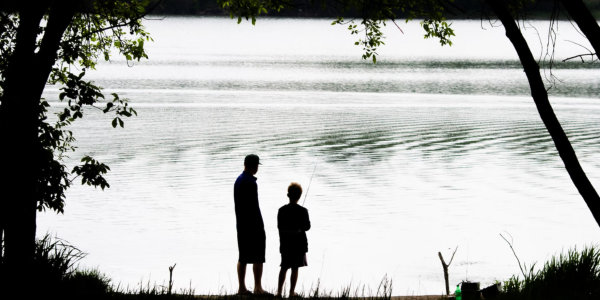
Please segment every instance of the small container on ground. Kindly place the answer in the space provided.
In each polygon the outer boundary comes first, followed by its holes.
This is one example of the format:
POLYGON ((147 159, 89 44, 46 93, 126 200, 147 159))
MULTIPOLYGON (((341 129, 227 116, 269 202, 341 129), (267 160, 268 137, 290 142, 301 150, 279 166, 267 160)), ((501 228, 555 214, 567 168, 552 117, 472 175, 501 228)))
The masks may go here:
POLYGON ((498 283, 487 287, 481 290, 481 293, 484 299, 488 300, 491 299, 496 299, 500 292, 500 284, 498 283))
POLYGON ((480 287, 480 283, 478 282, 471 282, 465 281, 461 283, 462 299, 463 300, 479 300, 480 298, 480 293, 479 289, 480 287))

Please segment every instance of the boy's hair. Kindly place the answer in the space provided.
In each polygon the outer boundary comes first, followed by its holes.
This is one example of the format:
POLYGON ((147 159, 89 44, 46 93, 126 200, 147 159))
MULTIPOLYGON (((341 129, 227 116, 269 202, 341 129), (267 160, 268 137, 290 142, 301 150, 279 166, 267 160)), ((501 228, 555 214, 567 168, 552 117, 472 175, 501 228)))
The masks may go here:
POLYGON ((298 201, 302 193, 302 189, 301 185, 295 182, 293 182, 289 185, 288 189, 288 193, 287 195, 291 201, 298 201))

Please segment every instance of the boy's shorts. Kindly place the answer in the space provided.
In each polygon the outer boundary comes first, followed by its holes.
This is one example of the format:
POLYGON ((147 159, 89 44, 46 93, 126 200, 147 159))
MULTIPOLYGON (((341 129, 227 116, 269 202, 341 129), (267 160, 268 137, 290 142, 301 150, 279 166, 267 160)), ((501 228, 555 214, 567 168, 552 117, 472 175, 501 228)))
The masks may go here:
POLYGON ((279 265, 283 268, 295 268, 307 266, 307 264, 306 253, 281 253, 281 265, 279 265))

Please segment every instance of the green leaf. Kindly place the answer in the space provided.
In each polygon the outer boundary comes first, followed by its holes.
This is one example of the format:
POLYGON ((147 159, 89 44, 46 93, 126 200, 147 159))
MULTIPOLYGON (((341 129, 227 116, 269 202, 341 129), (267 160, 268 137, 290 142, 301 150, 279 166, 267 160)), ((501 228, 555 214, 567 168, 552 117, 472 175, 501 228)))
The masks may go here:
POLYGON ((106 108, 102 111, 105 113, 106 113, 115 105, 111 102, 109 102, 106 104, 106 108))

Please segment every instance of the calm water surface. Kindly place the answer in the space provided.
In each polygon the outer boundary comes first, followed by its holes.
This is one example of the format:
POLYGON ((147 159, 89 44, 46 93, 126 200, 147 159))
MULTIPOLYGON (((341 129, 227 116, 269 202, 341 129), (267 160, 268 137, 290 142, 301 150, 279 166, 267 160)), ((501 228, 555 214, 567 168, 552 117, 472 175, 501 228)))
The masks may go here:
MULTIPOLYGON (((267 233, 267 259, 263 280, 266 289, 275 289, 279 262, 276 212, 286 201, 286 186, 296 180, 307 188, 312 172, 316 169, 306 202, 313 226, 309 233, 309 266, 300 272, 299 286, 306 292, 319 281, 322 289, 337 292, 350 284, 375 289, 385 274, 393 280, 394 296, 444 292, 443 273, 437 254, 438 250, 448 257, 457 245, 458 251, 450 269, 451 285, 466 279, 489 284, 519 272, 515 259, 499 233, 511 234, 520 259, 526 263, 540 262, 568 247, 595 244, 600 240, 600 230, 567 175, 530 98, 526 79, 501 28, 474 21, 455 21, 455 46, 442 48, 433 40, 424 40, 417 22, 399 23, 405 34, 388 25, 386 46, 381 49, 377 66, 360 60, 361 51, 344 28, 330 26, 330 20, 260 19, 255 26, 222 18, 170 18, 146 21, 155 41, 149 47, 150 60, 129 66, 123 60, 104 63, 88 75, 99 85, 130 99, 140 116, 126 121, 125 129, 111 129, 110 119, 90 109, 84 122, 74 126, 79 148, 72 162, 87 153, 110 165, 110 189, 103 191, 80 185, 69 189, 65 215, 40 214, 38 233, 52 232, 90 253, 81 265, 98 268, 123 286, 135 287, 141 282, 168 282, 168 266, 178 263, 174 273, 175 288, 193 287, 197 293, 234 292, 237 288, 235 265, 237 258, 232 190, 247 153, 259 153, 263 163, 257 175, 260 201, 267 233)), ((600 71, 595 65, 555 63, 553 71, 559 79, 550 91, 551 100, 592 182, 600 186, 600 71)), ((586 52, 565 40, 584 41, 568 23, 561 23, 557 59, 586 52)), ((535 54, 545 57, 535 30, 526 30, 535 54)), ((48 86, 45 97, 57 106, 58 87, 48 86)), ((525 24, 546 33, 543 21, 525 24)))

